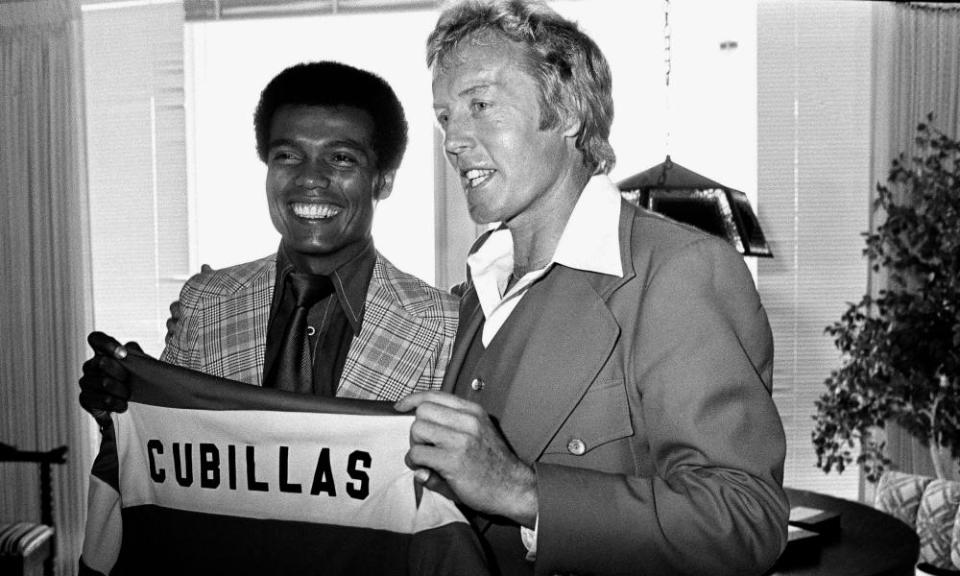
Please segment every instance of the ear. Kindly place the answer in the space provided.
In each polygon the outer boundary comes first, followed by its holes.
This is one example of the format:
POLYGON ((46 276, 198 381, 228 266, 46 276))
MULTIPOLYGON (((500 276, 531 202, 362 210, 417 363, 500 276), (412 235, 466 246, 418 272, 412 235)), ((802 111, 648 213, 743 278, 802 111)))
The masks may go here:
POLYGON ((575 139, 580 133, 583 122, 579 117, 573 114, 566 114, 562 121, 562 134, 566 137, 575 139))
POLYGON ((389 170, 391 171, 381 172, 378 182, 374 191, 374 199, 378 201, 386 199, 392 193, 392 189, 396 172, 396 170, 389 170))

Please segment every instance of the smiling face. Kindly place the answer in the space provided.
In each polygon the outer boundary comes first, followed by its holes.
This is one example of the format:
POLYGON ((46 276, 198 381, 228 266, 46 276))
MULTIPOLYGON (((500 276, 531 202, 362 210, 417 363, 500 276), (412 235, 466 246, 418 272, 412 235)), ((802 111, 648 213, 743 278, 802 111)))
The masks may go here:
POLYGON ((292 106, 279 107, 272 117, 267 154, 266 191, 272 223, 281 235, 288 256, 298 270, 323 273, 348 258, 370 238, 375 202, 389 195, 395 172, 380 172, 373 148, 374 122, 367 112, 353 107, 292 106))
POLYGON ((559 202, 567 203, 579 193, 579 188, 573 185, 571 175, 583 165, 575 146, 576 127, 562 121, 558 127, 541 130, 537 83, 521 66, 524 56, 522 47, 512 42, 494 37, 478 42, 466 39, 436 66, 433 84, 434 109, 439 123, 444 132, 444 146, 448 160, 458 172, 466 195, 471 218, 478 223, 504 222, 513 227, 524 226, 550 216, 559 202))

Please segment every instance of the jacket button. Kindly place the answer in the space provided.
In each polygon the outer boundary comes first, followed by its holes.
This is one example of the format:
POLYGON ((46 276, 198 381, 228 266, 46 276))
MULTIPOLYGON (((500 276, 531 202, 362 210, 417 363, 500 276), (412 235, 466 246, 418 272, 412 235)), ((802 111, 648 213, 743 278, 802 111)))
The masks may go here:
POLYGON ((568 453, 579 456, 584 454, 586 450, 586 446, 582 439, 577 438, 573 438, 568 441, 567 446, 568 453))
POLYGON ((472 391, 481 392, 485 385, 482 379, 476 378, 472 380, 470 387, 471 386, 472 391))

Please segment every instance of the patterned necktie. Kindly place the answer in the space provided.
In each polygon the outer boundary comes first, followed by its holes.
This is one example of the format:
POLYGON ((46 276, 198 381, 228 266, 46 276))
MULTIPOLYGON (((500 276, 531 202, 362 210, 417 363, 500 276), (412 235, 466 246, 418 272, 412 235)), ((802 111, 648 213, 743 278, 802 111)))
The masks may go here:
POLYGON ((290 273, 288 277, 295 302, 294 308, 286 324, 275 372, 276 376, 271 384, 273 388, 311 394, 313 374, 311 354, 308 347, 307 322, 309 309, 317 302, 334 292, 333 284, 326 276, 298 273, 290 273))

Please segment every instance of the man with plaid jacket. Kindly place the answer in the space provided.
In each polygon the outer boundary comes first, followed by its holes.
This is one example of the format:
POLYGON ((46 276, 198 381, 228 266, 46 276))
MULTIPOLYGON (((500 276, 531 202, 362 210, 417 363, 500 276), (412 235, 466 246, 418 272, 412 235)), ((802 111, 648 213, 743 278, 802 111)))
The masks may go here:
MULTIPOLYGON (((258 154, 267 166, 266 189, 271 218, 282 238, 276 255, 215 271, 208 267, 187 281, 172 309, 162 361, 251 384, 331 396, 395 401, 415 391, 439 389, 457 328, 457 299, 397 269, 374 248, 371 233, 374 206, 389 195, 406 146, 407 130, 403 109, 389 85, 376 75, 335 62, 316 62, 289 67, 273 79, 263 91, 254 116, 258 154), (291 282, 295 277, 325 277, 328 293, 308 308, 306 345, 310 355, 305 377, 296 382, 279 375, 286 341, 285 330, 296 304, 291 282)), ((129 392, 122 362, 125 351, 115 340, 101 333, 93 333, 89 339, 96 355, 84 364, 80 403, 101 422, 109 411, 124 411, 129 392)))

